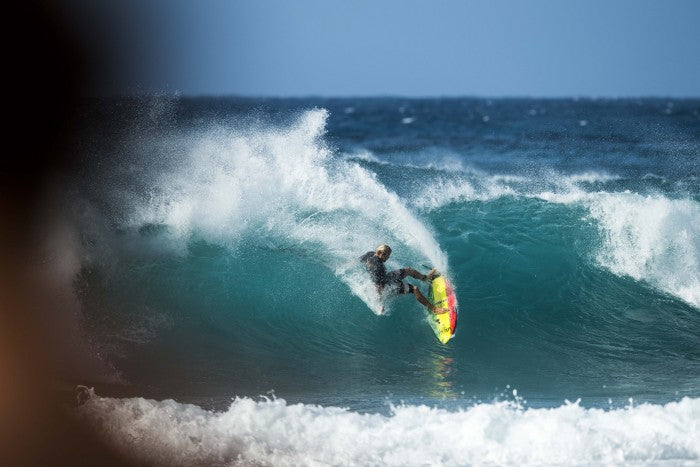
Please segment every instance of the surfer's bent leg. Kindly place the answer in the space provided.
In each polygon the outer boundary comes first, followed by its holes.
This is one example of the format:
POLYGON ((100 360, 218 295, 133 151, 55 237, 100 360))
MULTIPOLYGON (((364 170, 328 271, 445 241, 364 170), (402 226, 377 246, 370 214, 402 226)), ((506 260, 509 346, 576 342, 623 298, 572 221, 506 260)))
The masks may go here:
POLYGON ((440 314, 449 311, 445 308, 437 308, 431 303, 430 303, 417 287, 414 287, 413 290, 414 295, 419 302, 423 305, 427 307, 429 310, 435 314, 440 314))
POLYGON ((434 307, 425 297, 416 286, 413 289, 413 293, 416 298, 420 303, 428 308, 432 311, 433 311, 434 307))

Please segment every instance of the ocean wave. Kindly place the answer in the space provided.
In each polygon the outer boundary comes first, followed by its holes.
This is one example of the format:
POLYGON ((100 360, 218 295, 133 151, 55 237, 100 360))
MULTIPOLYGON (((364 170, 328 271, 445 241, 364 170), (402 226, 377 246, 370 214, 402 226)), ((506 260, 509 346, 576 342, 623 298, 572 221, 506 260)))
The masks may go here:
POLYGON ((596 263, 617 275, 630 277, 636 280, 643 281, 700 309, 700 204, 690 199, 670 199, 662 195, 644 195, 627 192, 612 193, 602 192, 589 193, 578 191, 567 193, 541 193, 537 197, 552 203, 579 204, 589 211, 587 218, 597 225, 600 236, 600 244, 594 255, 596 263))
POLYGON ((392 406, 390 415, 356 413, 343 408, 287 403, 281 399, 254 400, 247 398, 235 398, 227 411, 217 412, 171 400, 157 401, 140 398, 120 399, 98 397, 93 393, 87 403, 77 409, 76 415, 89 423, 111 443, 135 461, 159 465, 437 465, 494 464, 502 465, 547 464, 690 463, 700 460, 699 428, 700 399, 685 398, 663 405, 647 404, 607 410, 581 407, 579 401, 552 408, 524 408, 516 402, 483 403, 455 411, 419 405, 392 406))
POLYGON ((578 205, 589 211, 586 219, 598 225, 599 245, 593 253, 594 262, 619 276, 626 276, 645 283, 674 296, 695 307, 700 309, 700 203, 692 199, 674 199, 662 194, 641 194, 628 191, 591 191, 591 184, 613 182, 620 178, 606 173, 590 172, 565 175, 552 172, 534 178, 485 175, 470 178, 446 179, 425 188, 413 203, 416 208, 431 211, 456 202, 491 201, 506 197, 517 199, 537 199, 556 204, 578 205))
POLYGON ((592 218, 597 223, 603 242, 596 254, 596 259, 599 264, 616 274, 623 275, 647 282, 660 289, 675 296, 700 309, 700 204, 691 200, 673 200, 660 196, 646 196, 630 193, 608 194, 587 195, 585 202, 592 218))

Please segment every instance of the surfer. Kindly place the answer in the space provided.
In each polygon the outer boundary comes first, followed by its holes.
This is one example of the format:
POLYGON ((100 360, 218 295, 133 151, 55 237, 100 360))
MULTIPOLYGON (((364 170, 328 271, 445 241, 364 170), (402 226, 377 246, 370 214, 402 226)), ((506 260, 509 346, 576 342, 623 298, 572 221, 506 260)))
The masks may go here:
POLYGON ((376 287, 377 293, 381 294, 386 287, 390 293, 401 294, 407 294, 412 293, 421 304, 425 306, 432 312, 436 314, 447 312, 447 308, 437 308, 431 303, 426 298, 417 287, 411 284, 404 283, 403 279, 408 276, 428 283, 440 274, 433 268, 426 276, 413 268, 403 268, 398 270, 387 272, 384 264, 390 257, 392 250, 388 245, 382 243, 374 252, 370 251, 360 257, 360 261, 364 263, 376 287))

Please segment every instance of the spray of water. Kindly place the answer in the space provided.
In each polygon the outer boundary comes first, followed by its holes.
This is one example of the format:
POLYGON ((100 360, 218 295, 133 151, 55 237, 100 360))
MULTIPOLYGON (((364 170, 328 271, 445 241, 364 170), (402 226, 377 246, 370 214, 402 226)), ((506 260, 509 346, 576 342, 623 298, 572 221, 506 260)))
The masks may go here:
POLYGON ((358 257, 382 242, 391 244, 397 253, 392 259, 398 263, 410 262, 414 265, 424 261, 446 272, 447 258, 430 231, 397 195, 381 184, 373 173, 354 162, 332 157, 334 152, 323 143, 327 115, 326 110, 305 111, 291 127, 240 130, 218 129, 193 137, 187 157, 165 173, 159 174, 148 199, 138 204, 130 218, 132 228, 154 223, 167 226, 173 243, 182 249, 193 235, 234 250, 243 242, 252 242, 274 248, 294 249, 319 259, 373 310, 378 311, 381 307, 373 287, 359 266, 358 257))

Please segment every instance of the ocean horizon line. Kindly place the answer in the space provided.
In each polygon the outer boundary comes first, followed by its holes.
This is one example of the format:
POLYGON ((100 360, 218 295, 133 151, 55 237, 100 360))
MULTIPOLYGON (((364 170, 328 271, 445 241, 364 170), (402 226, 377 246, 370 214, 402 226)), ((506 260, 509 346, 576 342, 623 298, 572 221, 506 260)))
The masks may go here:
POLYGON ((474 94, 454 95, 450 94, 438 95, 370 94, 349 94, 345 95, 315 94, 280 95, 221 93, 188 93, 164 91, 150 91, 146 92, 102 94, 93 94, 81 96, 87 99, 118 99, 141 98, 160 98, 165 97, 195 99, 233 99, 266 100, 349 100, 353 99, 362 100, 391 100, 395 99, 412 100, 514 100, 544 100, 559 101, 563 100, 584 101, 626 101, 643 100, 647 101, 660 100, 700 100, 700 96, 646 95, 613 96, 609 95, 554 95, 550 96, 526 95, 480 95, 474 94))

